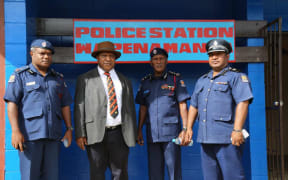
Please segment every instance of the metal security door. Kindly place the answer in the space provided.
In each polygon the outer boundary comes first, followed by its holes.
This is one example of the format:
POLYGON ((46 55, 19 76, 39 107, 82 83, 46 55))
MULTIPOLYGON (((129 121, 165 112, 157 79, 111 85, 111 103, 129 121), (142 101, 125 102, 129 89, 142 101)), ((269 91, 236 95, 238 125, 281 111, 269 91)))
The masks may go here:
POLYGON ((265 76, 266 110, 266 123, 267 143, 268 175, 270 180, 281 180, 288 179, 288 176, 284 173, 287 169, 287 160, 285 160, 286 153, 285 148, 285 142, 287 142, 287 138, 285 138, 285 127, 286 125, 284 121, 283 112, 284 103, 283 96, 283 71, 282 48, 282 19, 281 17, 266 25, 263 31, 265 34, 265 47, 267 47, 268 53, 268 60, 265 64, 265 76))

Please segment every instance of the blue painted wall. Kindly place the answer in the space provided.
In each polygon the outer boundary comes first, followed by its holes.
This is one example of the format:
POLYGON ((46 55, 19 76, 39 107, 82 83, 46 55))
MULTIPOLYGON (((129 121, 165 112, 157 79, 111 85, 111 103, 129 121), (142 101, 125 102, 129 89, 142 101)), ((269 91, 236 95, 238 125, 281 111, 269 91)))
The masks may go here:
MULTIPOLYGON (((279 13, 274 10, 282 7, 281 4, 286 5, 286 2, 279 0, 270 1, 266 0, 255 0, 239 1, 223 0, 219 1, 211 0, 194 1, 188 0, 180 0, 176 3, 172 0, 153 0, 139 1, 129 0, 119 1, 111 0, 103 1, 87 0, 83 1, 71 0, 51 0, 47 1, 31 0, 5 0, 6 62, 6 72, 7 82, 10 75, 17 67, 25 65, 29 60, 27 51, 30 43, 35 36, 36 29, 35 24, 35 18, 39 17, 46 18, 79 18, 142 19, 214 19, 259 20, 266 19, 273 12, 276 17, 279 13), (278 5, 275 9, 275 2, 278 5), (271 2, 274 6, 270 6, 271 2)), ((245 63, 234 65, 247 73, 252 81, 252 85, 255 96, 254 102, 250 107, 250 112, 246 124, 246 128, 250 130, 250 137, 245 146, 243 162, 247 179, 267 179, 266 143, 265 134, 265 118, 264 73, 263 64, 259 63, 245 63)), ((60 171, 61 180, 84 180, 88 179, 88 162, 86 154, 77 147, 75 141, 69 149, 61 148, 61 167, 60 171)), ((201 165, 200 167, 199 144, 195 143, 193 147, 188 147, 182 148, 182 165, 183 179, 202 179, 201 165)), ((129 159, 129 173, 130 179, 148 179, 147 161, 146 157, 147 155, 146 146, 143 147, 137 146, 131 149, 129 159)), ((168 68, 181 73, 188 88, 190 95, 193 91, 195 82, 198 77, 209 70, 208 64, 170 64, 168 68)), ((18 155, 11 145, 11 129, 6 116, 6 180, 15 180, 20 179, 18 160, 18 155)), ((132 81, 135 95, 140 81, 144 75, 151 71, 150 64, 117 64, 116 69, 123 73, 132 81)), ((95 65, 71 65, 58 64, 52 66, 58 71, 63 72, 71 93, 74 94, 76 77, 80 74, 85 72, 95 67, 95 65)), ((49 37, 49 39, 59 46, 71 46, 71 38, 67 37, 63 39, 55 39, 55 37, 49 37)), ((248 45, 263 45, 261 41, 252 39, 247 42, 248 45)), ((240 40, 237 45, 246 45, 246 41, 240 40)), ((197 132, 197 123, 193 132, 197 132)), ((287 26, 287 21, 284 26, 287 26)))

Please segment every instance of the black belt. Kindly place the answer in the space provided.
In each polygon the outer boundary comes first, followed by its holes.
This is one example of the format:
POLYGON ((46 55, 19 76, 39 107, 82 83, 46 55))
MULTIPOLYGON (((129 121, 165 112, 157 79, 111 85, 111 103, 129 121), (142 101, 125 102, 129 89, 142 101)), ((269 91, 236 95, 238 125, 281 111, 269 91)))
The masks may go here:
POLYGON ((112 126, 106 126, 105 129, 107 131, 111 131, 116 130, 120 128, 121 128, 121 123, 120 125, 112 126))

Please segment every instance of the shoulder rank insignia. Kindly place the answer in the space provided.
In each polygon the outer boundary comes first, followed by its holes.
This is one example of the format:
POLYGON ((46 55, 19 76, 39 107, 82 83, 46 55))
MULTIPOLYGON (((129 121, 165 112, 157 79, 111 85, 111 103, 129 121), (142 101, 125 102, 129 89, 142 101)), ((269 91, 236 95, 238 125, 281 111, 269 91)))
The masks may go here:
POLYGON ((236 72, 242 72, 240 70, 235 68, 229 67, 229 71, 236 72))
POLYGON ((175 72, 171 71, 168 71, 169 74, 176 76, 180 76, 180 73, 175 72))
POLYGON ((24 66, 16 69, 15 71, 16 73, 20 73, 29 69, 30 69, 28 65, 26 66, 24 66))
POLYGON ((51 68, 51 72, 54 76, 58 76, 62 78, 64 78, 64 75, 58 72, 51 68))
POLYGON ((142 78, 142 82, 143 81, 148 79, 151 80, 152 76, 152 74, 150 74, 146 75, 146 76, 142 78))

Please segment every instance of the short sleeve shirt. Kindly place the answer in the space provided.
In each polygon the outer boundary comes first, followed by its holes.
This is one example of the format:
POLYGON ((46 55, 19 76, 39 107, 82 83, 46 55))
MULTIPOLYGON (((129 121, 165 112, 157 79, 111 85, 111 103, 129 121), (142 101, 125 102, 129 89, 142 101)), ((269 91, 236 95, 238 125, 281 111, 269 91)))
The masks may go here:
POLYGON ((250 81, 244 73, 236 72, 236 70, 228 66, 222 70, 219 74, 214 77, 212 76, 213 72, 212 71, 198 79, 193 93, 190 101, 190 105, 198 109, 198 116, 199 124, 197 141, 201 143, 231 143, 230 137, 233 129, 234 123, 235 109, 237 104, 243 101, 249 100, 251 104, 253 97, 251 88, 250 81))
POLYGON ((65 106, 69 106, 72 102, 72 98, 65 83, 62 75, 52 69, 49 69, 45 77, 41 75, 32 64, 30 64, 16 70, 10 77, 4 97, 4 100, 13 102, 18 105, 18 115, 20 129, 24 136, 25 140, 35 140, 43 138, 54 139, 60 139, 62 135, 62 108, 65 106))
POLYGON ((176 137, 179 133, 181 124, 180 125, 179 103, 190 99, 190 97, 187 91, 186 86, 180 74, 172 72, 165 72, 162 77, 155 77, 151 75, 146 76, 141 82, 141 84, 136 96, 136 103, 146 106, 148 110, 147 114, 146 119, 147 138, 148 142, 167 142, 176 137))

